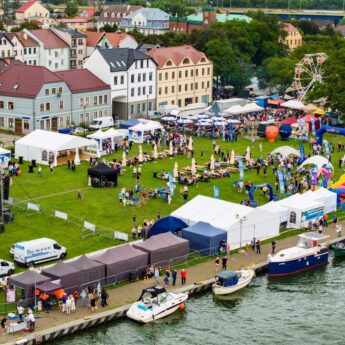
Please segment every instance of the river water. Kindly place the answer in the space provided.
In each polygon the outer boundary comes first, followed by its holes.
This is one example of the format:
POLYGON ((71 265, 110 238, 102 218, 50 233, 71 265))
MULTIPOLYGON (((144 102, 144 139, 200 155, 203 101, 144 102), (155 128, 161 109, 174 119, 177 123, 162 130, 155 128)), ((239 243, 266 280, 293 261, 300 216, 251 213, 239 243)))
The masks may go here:
POLYGON ((210 292, 189 298, 185 311, 179 311, 167 318, 147 325, 140 325, 129 320, 119 321, 86 331, 77 335, 54 342, 59 345, 112 344, 122 345, 133 344, 171 345, 236 344, 261 344, 265 345, 282 344, 302 345, 307 344, 345 344, 343 327, 345 312, 345 260, 330 258, 330 263, 327 267, 318 269, 292 277, 270 281, 264 276, 256 277, 248 288, 225 298, 215 299, 210 292))

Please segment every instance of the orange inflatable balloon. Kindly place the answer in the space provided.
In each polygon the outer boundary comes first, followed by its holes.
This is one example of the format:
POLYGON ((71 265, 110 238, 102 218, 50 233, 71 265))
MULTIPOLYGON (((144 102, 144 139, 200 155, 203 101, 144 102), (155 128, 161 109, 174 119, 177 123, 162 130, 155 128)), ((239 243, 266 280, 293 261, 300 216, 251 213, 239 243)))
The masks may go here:
POLYGON ((265 133, 267 138, 269 141, 270 142, 274 142, 278 135, 279 131, 277 127, 273 126, 268 126, 266 129, 265 133))

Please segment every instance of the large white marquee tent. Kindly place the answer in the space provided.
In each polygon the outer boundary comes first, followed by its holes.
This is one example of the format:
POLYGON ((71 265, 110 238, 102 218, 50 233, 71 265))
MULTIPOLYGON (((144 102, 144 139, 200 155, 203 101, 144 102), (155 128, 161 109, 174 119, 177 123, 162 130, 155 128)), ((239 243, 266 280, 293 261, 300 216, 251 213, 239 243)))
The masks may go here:
POLYGON ((80 163, 80 155, 79 150, 83 151, 88 147, 97 147, 97 142, 93 140, 67 134, 62 134, 54 132, 37 129, 15 142, 15 156, 17 159, 21 156, 26 161, 36 160, 36 163, 48 165, 52 161, 55 167, 59 162, 59 158, 64 157, 71 160, 73 159, 76 165, 80 163))
POLYGON ((332 165, 328 159, 324 157, 319 155, 315 155, 306 159, 298 168, 299 169, 307 165, 314 165, 318 168, 316 169, 320 169, 324 166, 329 165, 333 171, 334 169, 332 165))
POLYGON ((251 241, 253 237, 261 240, 279 235, 280 219, 277 214, 272 214, 258 208, 253 208, 230 202, 199 195, 173 212, 171 215, 184 221, 190 226, 195 224, 200 221, 208 223, 227 232, 228 241, 233 249, 239 247, 241 242, 242 246, 251 241), (243 220, 241 227, 241 219, 243 220))

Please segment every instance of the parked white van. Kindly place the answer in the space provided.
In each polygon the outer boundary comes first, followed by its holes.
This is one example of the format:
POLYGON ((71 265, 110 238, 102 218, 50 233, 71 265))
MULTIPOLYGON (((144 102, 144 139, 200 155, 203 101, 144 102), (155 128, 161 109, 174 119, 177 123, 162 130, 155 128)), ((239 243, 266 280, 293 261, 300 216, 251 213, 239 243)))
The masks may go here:
POLYGON ((6 276, 10 275, 14 272, 15 268, 14 264, 11 262, 0 259, 0 276, 6 276))
POLYGON ((41 238, 39 239, 16 243, 13 251, 14 253, 14 261, 20 264, 28 266, 38 263, 59 259, 63 259, 67 254, 66 248, 60 245, 55 241, 51 239, 47 238, 41 238))
POLYGON ((89 126, 89 130, 98 130, 104 128, 115 126, 113 118, 111 116, 107 116, 105 117, 100 117, 95 119, 91 122, 89 126))

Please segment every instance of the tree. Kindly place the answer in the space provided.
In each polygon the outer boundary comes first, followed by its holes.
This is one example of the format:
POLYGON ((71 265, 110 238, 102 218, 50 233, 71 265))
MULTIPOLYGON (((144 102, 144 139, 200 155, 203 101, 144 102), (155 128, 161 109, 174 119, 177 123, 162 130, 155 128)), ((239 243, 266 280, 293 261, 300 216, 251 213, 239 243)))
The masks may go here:
POLYGON ((108 24, 105 24, 100 30, 100 31, 105 32, 116 32, 118 30, 118 26, 116 24, 112 25, 108 24))
POLYGON ((23 30, 24 29, 33 30, 40 29, 40 26, 38 25, 34 22, 23 22, 17 27, 15 27, 11 29, 11 32, 19 32, 23 30))
POLYGON ((168 13, 173 16, 186 16, 190 14, 194 13, 194 10, 186 5, 184 1, 184 0, 156 0, 153 2, 151 7, 156 8, 158 8, 168 13))
POLYGON ((128 3, 129 5, 134 6, 139 6, 146 7, 147 2, 144 0, 129 0, 128 3))
POLYGON ((292 24, 301 30, 304 35, 315 35, 320 33, 320 30, 316 23, 310 20, 294 20, 293 19, 292 24))
POLYGON ((9 0, 4 0, 3 3, 3 17, 7 19, 10 17, 11 11, 11 6, 9 2, 9 0))
POLYGON ((78 14, 79 10, 78 4, 76 0, 70 0, 66 1, 65 11, 66 15, 70 18, 76 16, 78 14))

